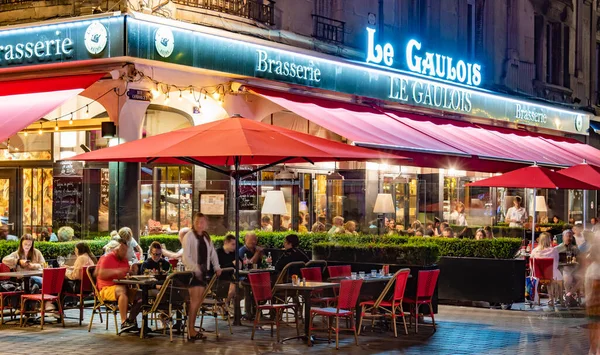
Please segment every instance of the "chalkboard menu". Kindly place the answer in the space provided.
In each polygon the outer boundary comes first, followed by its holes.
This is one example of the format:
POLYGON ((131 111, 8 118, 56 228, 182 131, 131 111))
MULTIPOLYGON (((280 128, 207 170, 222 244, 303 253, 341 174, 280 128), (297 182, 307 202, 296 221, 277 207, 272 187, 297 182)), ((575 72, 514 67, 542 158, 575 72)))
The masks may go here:
POLYGON ((76 235, 79 235, 82 221, 82 204, 83 182, 82 176, 70 175, 72 176, 55 176, 53 184, 53 222, 59 227, 66 226, 70 226, 74 228, 76 235))
POLYGON ((258 210, 258 188, 257 183, 258 175, 259 174, 256 173, 243 177, 240 182, 240 210, 244 211, 253 210, 258 210))

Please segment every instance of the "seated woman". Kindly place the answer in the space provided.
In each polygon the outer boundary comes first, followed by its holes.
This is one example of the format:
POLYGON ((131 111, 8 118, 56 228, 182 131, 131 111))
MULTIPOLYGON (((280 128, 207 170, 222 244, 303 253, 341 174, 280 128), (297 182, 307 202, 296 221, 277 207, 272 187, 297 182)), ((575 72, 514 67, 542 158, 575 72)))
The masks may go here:
MULTIPOLYGON (((553 258, 553 280, 555 281, 562 282, 563 278, 558 268, 559 260, 559 254, 557 249, 552 247, 551 242, 552 238, 550 234, 546 232, 542 232, 538 240, 538 245, 531 253, 531 259, 542 258, 553 258)), ((553 304, 553 298, 558 296, 555 291, 555 284, 550 284, 549 291, 551 299, 550 304, 553 304)))
POLYGON ((87 243, 80 242, 76 244, 74 249, 76 257, 77 257, 73 266, 67 268, 65 275, 66 281, 63 285, 63 290, 69 292, 74 293, 78 293, 79 289, 79 281, 81 280, 83 267, 90 266, 94 266, 97 262, 96 258, 91 251, 87 243))
POLYGON ((284 242, 284 246, 285 250, 277 262, 275 266, 275 271, 281 271, 289 263, 298 261, 307 262, 310 260, 303 251, 298 248, 299 244, 299 240, 298 236, 294 234, 289 234, 291 235, 286 236, 284 242))
MULTIPOLYGON (((34 247, 34 237, 30 234, 25 234, 20 238, 18 250, 6 256, 2 259, 2 263, 9 267, 11 269, 18 271, 23 271, 42 270, 45 263, 45 260, 41 252, 34 247)), ((42 277, 31 277, 31 279, 33 284, 31 289, 33 293, 38 293, 42 282, 42 277)))

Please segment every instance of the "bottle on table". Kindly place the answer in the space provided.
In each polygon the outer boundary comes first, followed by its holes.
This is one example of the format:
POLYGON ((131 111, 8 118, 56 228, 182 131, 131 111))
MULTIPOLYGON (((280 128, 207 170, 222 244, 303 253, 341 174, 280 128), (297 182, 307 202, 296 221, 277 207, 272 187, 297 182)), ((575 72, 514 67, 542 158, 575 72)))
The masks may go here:
POLYGON ((552 242, 552 246, 555 247, 558 245, 557 241, 557 237, 555 236, 554 235, 552 242))
POLYGON ((266 260, 266 261, 268 268, 271 268, 272 266, 272 259, 271 252, 269 252, 267 257, 266 260))
POLYGON ((248 269, 248 267, 249 261, 247 257, 247 254, 244 254, 243 264, 243 268, 246 272, 248 269))
POLYGON ((177 264, 177 271, 180 272, 185 271, 185 268, 181 260, 179 260, 177 264))

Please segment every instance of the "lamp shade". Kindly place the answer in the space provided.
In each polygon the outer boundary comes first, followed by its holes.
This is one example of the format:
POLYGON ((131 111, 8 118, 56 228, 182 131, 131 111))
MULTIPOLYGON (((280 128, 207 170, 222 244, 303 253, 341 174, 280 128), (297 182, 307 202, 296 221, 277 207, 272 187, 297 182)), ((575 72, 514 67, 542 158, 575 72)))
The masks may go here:
POLYGON ((544 196, 536 196, 536 212, 547 212, 547 207, 546 203, 545 198, 544 196))
POLYGON ((392 195, 390 194, 383 193, 379 193, 376 198, 375 205, 373 211, 375 213, 394 213, 395 211, 394 203, 393 202, 392 195))
POLYGON ((276 190, 274 191, 267 191, 266 195, 261 211, 262 214, 268 214, 285 215, 287 214, 287 210, 284 196, 283 191, 276 190))

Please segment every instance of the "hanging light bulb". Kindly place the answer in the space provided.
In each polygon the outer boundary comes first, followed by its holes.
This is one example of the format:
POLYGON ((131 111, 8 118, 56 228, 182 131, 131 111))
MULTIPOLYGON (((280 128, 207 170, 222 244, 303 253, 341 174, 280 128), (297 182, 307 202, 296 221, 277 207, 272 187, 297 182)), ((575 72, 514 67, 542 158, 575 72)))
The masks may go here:
POLYGON ((182 100, 182 92, 180 89, 180 95, 178 99, 181 103, 182 100))
POLYGON ((55 121, 55 126, 54 130, 57 131, 59 131, 58 120, 57 118, 55 121))
POLYGON ((190 87, 190 94, 193 95, 194 93, 194 88, 192 87, 190 87))
POLYGON ((157 86, 153 89, 151 91, 153 98, 155 98, 155 99, 160 96, 160 90, 159 92, 158 84, 155 85, 157 86))
POLYGON ((170 99, 170 95, 168 91, 167 90, 166 96, 164 102, 165 105, 169 103, 170 99))
POLYGON ((38 130, 38 134, 41 135, 43 134, 43 125, 41 121, 40 123, 40 129, 38 130))
POLYGON ((26 131, 25 130, 23 134, 26 138, 28 136, 28 132, 26 131))
POLYGON ((89 105, 86 105, 86 110, 84 116, 86 119, 89 118, 89 105))
POLYGON ((213 99, 215 100, 219 100, 220 98, 220 93, 217 91, 215 91, 212 95, 213 99))
POLYGON ((69 121, 69 125, 72 125, 73 123, 73 113, 71 113, 70 120, 69 121))

